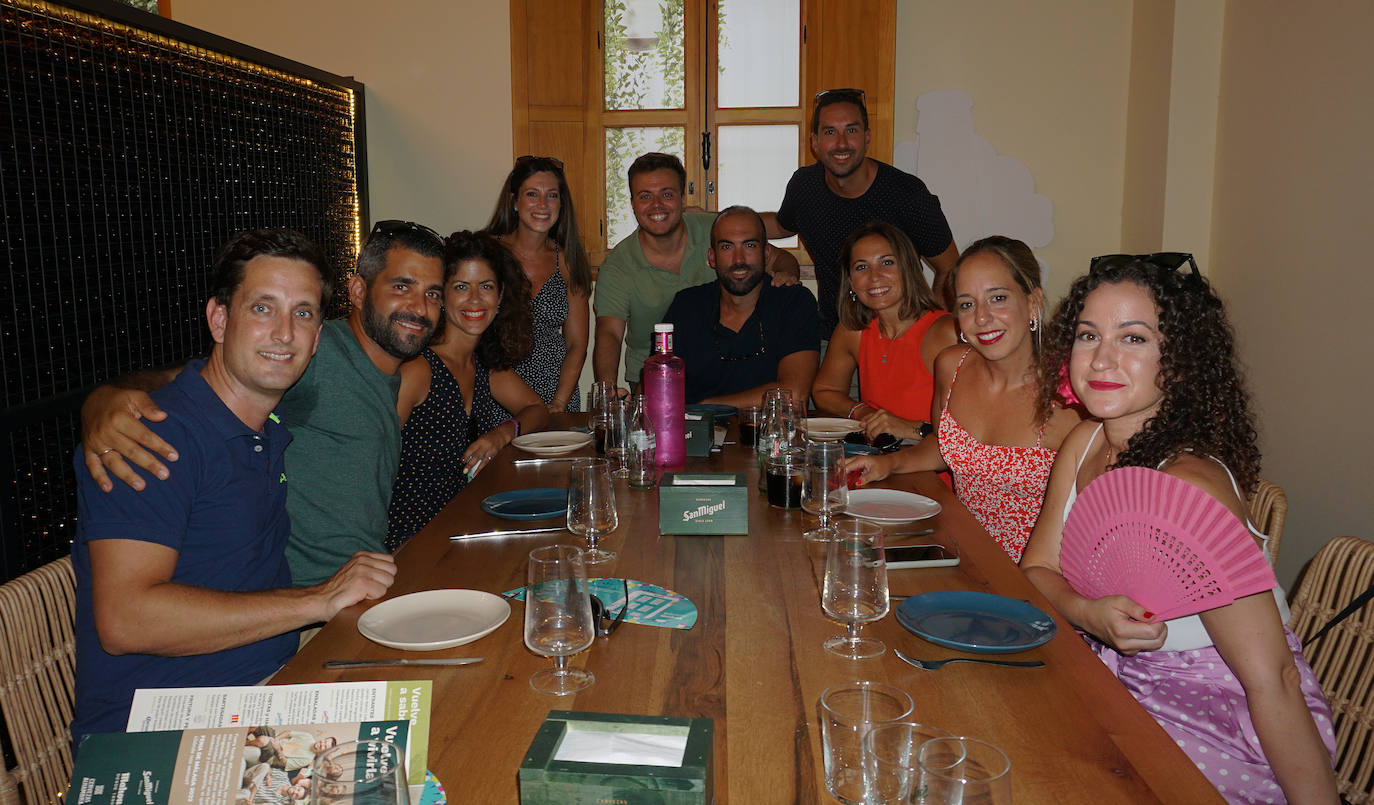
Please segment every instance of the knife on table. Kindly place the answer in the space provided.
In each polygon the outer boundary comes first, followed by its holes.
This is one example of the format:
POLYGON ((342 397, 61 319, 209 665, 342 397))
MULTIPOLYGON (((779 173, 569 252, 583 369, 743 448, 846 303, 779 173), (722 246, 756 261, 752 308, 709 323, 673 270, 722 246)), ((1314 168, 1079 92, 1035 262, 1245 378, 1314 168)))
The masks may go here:
POLYGON ((480 657, 463 657, 461 658, 435 658, 401 659, 338 660, 328 660, 323 663, 323 669, 338 669, 391 666, 459 666, 483 662, 484 658, 480 657))
POLYGON ((502 529, 465 534, 455 534, 450 536, 450 541, 458 541, 479 538, 503 536, 520 536, 552 533, 567 530, 565 525, 555 526, 531 529, 502 529))
POLYGON ((573 461, 584 457, 578 456, 568 456, 564 457, 524 458, 514 459, 512 463, 514 467, 531 466, 536 466, 541 464, 550 463, 573 461))

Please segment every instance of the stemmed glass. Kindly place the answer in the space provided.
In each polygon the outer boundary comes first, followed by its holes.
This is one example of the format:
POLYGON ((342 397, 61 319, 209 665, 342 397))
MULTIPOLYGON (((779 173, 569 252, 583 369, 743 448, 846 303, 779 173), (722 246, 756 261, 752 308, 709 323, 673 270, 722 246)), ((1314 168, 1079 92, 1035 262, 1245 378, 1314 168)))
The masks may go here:
POLYGON ((583 458, 573 461, 568 488, 567 526, 570 531, 585 538, 587 547, 583 557, 584 564, 596 564, 615 559, 616 553, 598 548, 599 538, 617 529, 618 521, 614 493, 608 460, 583 458))
POLYGON ((862 623, 879 620, 889 612, 888 584, 883 548, 883 530, 876 525, 866 521, 853 520, 836 523, 836 537, 828 546, 822 596, 822 607, 827 616, 846 623, 847 633, 830 637, 823 643, 826 650, 850 659, 859 659, 879 656, 885 652, 885 645, 877 639, 860 637, 862 623))
POLYGON ((554 658, 554 666, 536 672, 530 679, 531 688, 557 695, 569 694, 590 686, 596 680, 590 671, 569 666, 568 657, 591 647, 596 634, 582 549, 567 545, 551 545, 532 550, 529 556, 525 602, 524 639, 526 645, 533 653, 554 658))
POLYGON ((808 442, 806 446, 806 468, 803 476, 802 507, 804 511, 819 516, 818 528, 802 533, 806 540, 824 542, 832 540, 836 533, 830 522, 831 515, 841 512, 847 507, 848 497, 847 477, 840 464, 844 456, 844 445, 838 442, 808 442))

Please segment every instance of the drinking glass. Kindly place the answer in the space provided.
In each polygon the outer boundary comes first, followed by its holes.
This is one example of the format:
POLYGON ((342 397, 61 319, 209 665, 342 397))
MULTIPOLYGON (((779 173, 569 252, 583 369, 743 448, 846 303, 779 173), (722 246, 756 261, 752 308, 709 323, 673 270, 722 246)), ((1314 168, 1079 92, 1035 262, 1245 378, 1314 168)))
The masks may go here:
POLYGON ((589 415, 589 426, 593 434, 595 450, 598 455, 605 455, 605 447, 606 421, 604 417, 604 409, 607 400, 618 399, 618 390, 613 383, 606 381, 597 381, 588 393, 589 397, 588 411, 589 415))
POLYGON ((918 801, 921 793, 919 755, 921 746, 931 739, 953 737, 947 732, 937 728, 908 721, 877 724, 867 734, 864 740, 864 777, 866 805, 905 805, 918 801))
POLYGON ((739 444, 743 447, 750 449, 755 449, 759 430, 759 426, 762 410, 760 406, 747 406, 739 409, 739 444))
POLYGON ((611 464, 611 473, 612 477, 628 478, 630 474, 626 461, 628 426, 630 408, 626 400, 615 398, 605 400, 602 410, 602 420, 604 424, 604 433, 605 453, 611 464))
POLYGON ((916 801, 929 805, 1008 805, 1012 802, 1009 758, 997 747, 984 741, 965 737, 946 737, 929 740, 919 750, 920 783, 922 798, 916 801))
POLYGON ((582 549, 567 545, 551 545, 532 550, 529 556, 525 602, 524 639, 526 645, 533 653, 554 658, 554 666, 537 672, 530 677, 531 688, 563 696, 583 689, 595 682, 592 672, 569 666, 568 657, 590 647, 595 637, 595 628, 582 549))
POLYGON ((847 624, 847 633, 828 638, 823 645, 826 650, 850 659, 859 659, 879 656, 885 652, 885 645, 877 639, 860 637, 862 623, 882 619, 889 611, 888 583, 883 548, 883 530, 868 521, 853 520, 836 523, 836 537, 828 546, 822 596, 822 607, 826 615, 847 624))
POLYGON ((324 805, 340 802, 350 802, 356 805, 410 805, 410 794, 404 767, 404 753, 396 745, 384 740, 361 740, 337 745, 315 757, 311 773, 310 802, 314 805, 324 805))
POLYGON ((805 459, 805 451, 799 448, 782 448, 767 457, 765 464, 766 486, 767 495, 770 506, 782 509, 795 509, 801 507, 805 459))
POLYGON ((836 442, 808 442, 806 446, 806 461, 803 483, 801 504, 804 511, 819 516, 818 528, 802 533, 806 540, 828 542, 834 538, 836 532, 830 522, 831 515, 842 511, 847 507, 848 497, 847 475, 840 465, 844 457, 844 444, 836 442))
POLYGON ((818 703, 818 712, 821 731, 826 787, 830 794, 842 802, 852 805, 862 804, 865 791, 863 741, 869 730, 880 724, 907 719, 912 712, 914 705, 912 698, 902 690, 880 683, 861 681, 832 686, 823 692, 818 703))
POLYGON ((583 559, 584 564, 595 564, 615 559, 616 553, 598 548, 598 543, 601 537, 614 531, 619 526, 609 464, 606 459, 579 458, 574 461, 571 470, 568 489, 567 527, 570 531, 585 538, 587 546, 583 559))

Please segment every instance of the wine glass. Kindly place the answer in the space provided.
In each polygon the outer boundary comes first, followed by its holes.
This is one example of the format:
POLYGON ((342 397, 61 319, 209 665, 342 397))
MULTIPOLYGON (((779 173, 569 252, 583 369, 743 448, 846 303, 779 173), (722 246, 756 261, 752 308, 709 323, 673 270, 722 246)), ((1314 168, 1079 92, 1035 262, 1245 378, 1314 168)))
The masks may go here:
POLYGON ((853 520, 836 523, 836 537, 828 546, 822 596, 823 611, 830 617, 847 624, 847 633, 833 636, 825 641, 824 646, 827 651, 852 659, 876 657, 886 652, 885 645, 877 639, 860 637, 862 623, 879 620, 889 612, 888 582, 883 551, 883 530, 868 521, 853 520))
POLYGON ((533 653, 554 658, 554 666, 536 672, 530 679, 531 688, 557 695, 569 694, 590 686, 596 680, 590 671, 568 666, 568 657, 590 647, 596 635, 582 549, 567 545, 551 545, 532 550, 529 556, 525 602, 524 639, 526 645, 533 653))
POLYGON ((601 537, 614 531, 618 525, 614 493, 608 461, 604 459, 581 458, 573 461, 568 488, 567 528, 571 531, 585 538, 587 546, 583 559, 585 564, 596 564, 615 559, 616 553, 598 548, 598 542, 601 537))
POLYGON ((819 516, 818 528, 803 533, 804 538, 811 541, 828 542, 835 537, 835 530, 830 523, 830 516, 846 509, 848 498, 847 475, 840 465, 844 455, 844 445, 838 442, 808 442, 806 446, 806 465, 803 477, 802 506, 804 511, 819 516))
POLYGON ((382 740, 361 740, 336 745, 315 757, 310 774, 310 802, 314 805, 325 805, 338 802, 350 802, 356 805, 410 805, 410 795, 402 750, 393 743, 382 740))

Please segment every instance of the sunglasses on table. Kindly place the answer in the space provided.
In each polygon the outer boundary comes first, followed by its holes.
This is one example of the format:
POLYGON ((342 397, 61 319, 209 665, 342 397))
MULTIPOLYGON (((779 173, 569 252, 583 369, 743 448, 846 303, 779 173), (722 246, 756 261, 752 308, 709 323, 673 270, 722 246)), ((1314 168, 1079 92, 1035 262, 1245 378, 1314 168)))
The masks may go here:
POLYGON ((1192 254, 1183 252, 1159 252, 1150 254, 1112 254, 1093 257, 1090 262, 1089 274, 1094 274, 1102 270, 1135 261, 1143 262, 1165 273, 1177 273, 1185 265, 1189 267, 1189 272, 1181 273, 1193 287, 1201 287, 1201 275, 1192 254))
POLYGON ((394 219, 375 222, 368 239, 378 236, 393 236, 401 232, 412 231, 434 238, 442 246, 445 242, 445 238, 430 227, 414 222, 394 219))
POLYGON ((628 609, 628 579, 621 579, 624 589, 624 597, 620 611, 616 616, 612 617, 606 604, 595 594, 590 595, 596 634, 601 637, 606 637, 613 633, 623 622, 628 609))

